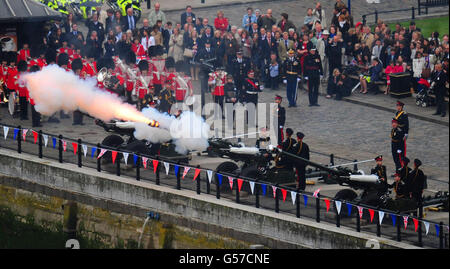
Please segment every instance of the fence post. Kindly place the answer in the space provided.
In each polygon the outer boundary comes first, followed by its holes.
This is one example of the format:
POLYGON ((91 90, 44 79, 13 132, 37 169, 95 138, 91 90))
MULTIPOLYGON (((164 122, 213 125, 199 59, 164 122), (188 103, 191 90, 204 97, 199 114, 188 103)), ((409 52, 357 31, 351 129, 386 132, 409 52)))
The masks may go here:
MULTIPOLYGON (((120 157, 116 156, 116 161, 115 159, 116 163, 116 175, 119 176, 121 175, 120 161, 120 157)), ((117 155, 119 154, 118 152, 117 155)))
MULTIPOLYGON (((380 216, 378 213, 377 220, 377 237, 381 237, 381 227, 380 220, 380 216)), ((377 207, 377 211, 379 212, 380 208, 381 207, 377 207)))
POLYGON ((100 172, 101 172, 101 158, 98 158, 98 155, 99 157, 101 151, 99 142, 97 145, 97 171, 100 172))
POLYGON ((156 159, 158 162, 158 164, 156 168, 156 185, 160 185, 160 163, 159 156, 157 156, 156 159))
POLYGON ((334 154, 330 154, 330 166, 334 166, 334 154))
MULTIPOLYGON (((138 154, 137 156, 136 165, 136 180, 139 181, 140 181, 140 170, 141 158, 138 154)), ((133 157, 134 159, 134 156, 133 157)))
POLYGON ((210 194, 210 183, 209 178, 207 173, 206 188, 207 195, 208 194, 210 194))
POLYGON ((415 18, 415 8, 416 7, 412 6, 412 20, 416 19, 415 18))
POLYGON ((255 180, 255 185, 254 189, 255 193, 255 204, 256 208, 259 208, 260 207, 259 194, 259 187, 258 189, 256 182, 257 184, 257 180, 255 180))
POLYGON ((439 236, 439 248, 442 249, 444 248, 444 232, 443 228, 444 228, 442 220, 439 224, 440 229, 439 236))
POLYGON ((234 184, 236 187, 236 203, 240 203, 240 196, 238 182, 238 178, 235 178, 234 181, 235 181, 234 184))
POLYGON ((318 193, 316 199, 316 222, 320 222, 320 193, 318 193))
POLYGON ((427 16, 428 14, 428 8, 429 0, 426 0, 425 13, 427 16))
POLYGON ((78 144, 77 148, 78 152, 77 151, 78 159, 78 167, 82 167, 82 140, 80 139, 77 140, 78 144))
POLYGON ((299 195, 300 191, 300 188, 297 188, 296 193, 296 217, 299 218, 300 218, 300 193, 299 195))
POLYGON ((357 172, 358 170, 358 165, 356 164, 357 160, 355 158, 354 162, 355 162, 353 170, 355 171, 353 172, 357 172))
POLYGON ((62 143, 63 136, 61 135, 59 135, 58 149, 59 153, 59 162, 62 163, 63 163, 63 141, 62 143))
POLYGON ((219 199, 220 199, 220 186, 221 188, 219 180, 217 173, 217 170, 215 173, 216 187, 216 198, 219 199))
POLYGON ((276 186, 275 193, 275 212, 278 213, 279 213, 279 206, 278 191, 278 184, 274 185, 276 186))
POLYGON ((421 248, 423 246, 422 235, 422 227, 421 223, 423 216, 423 209, 422 198, 420 195, 418 203, 419 214, 418 219, 419 222, 418 227, 418 243, 421 248))
MULTIPOLYGON (((397 228, 397 241, 400 242, 401 240, 401 220, 400 215, 396 215, 395 218, 396 216, 397 228)), ((399 210, 397 213, 398 214, 400 214, 399 210)))
POLYGON ((378 20, 378 12, 375 8, 375 24, 377 24, 378 20))
POLYGON ((17 143, 18 141, 18 146, 17 150, 19 154, 20 153, 22 152, 21 145, 22 141, 21 140, 23 135, 22 134, 23 130, 22 132, 22 129, 20 124, 18 127, 19 130, 17 140, 18 138, 17 143))
POLYGON ((181 186, 180 175, 180 162, 177 163, 178 168, 178 172, 176 176, 177 180, 177 182, 176 189, 181 190, 181 186))
MULTIPOLYGON (((201 181, 200 172, 199 175, 197 177, 196 182, 197 180, 197 184, 196 188, 197 194, 201 194, 201 184, 200 186, 201 181)), ((200 165, 197 165, 198 170, 200 167, 200 165)))
POLYGON ((363 25, 366 25, 366 15, 362 15, 362 21, 363 25))
POLYGON ((357 232, 360 232, 361 230, 361 226, 360 222, 361 222, 359 214, 359 211, 356 215, 356 222, 357 226, 356 228, 357 232))
POLYGON ((420 17, 421 13, 421 0, 418 0, 418 14, 420 17))
POLYGON ((38 148, 39 146, 38 153, 39 155, 38 156, 39 158, 43 158, 42 145, 42 130, 39 130, 38 135, 38 148))

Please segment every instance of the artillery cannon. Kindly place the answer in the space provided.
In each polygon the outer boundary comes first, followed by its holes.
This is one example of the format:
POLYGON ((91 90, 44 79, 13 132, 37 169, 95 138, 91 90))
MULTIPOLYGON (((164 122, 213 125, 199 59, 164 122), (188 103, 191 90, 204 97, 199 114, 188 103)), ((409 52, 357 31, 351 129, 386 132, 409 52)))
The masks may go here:
MULTIPOLYGON (((121 150, 129 152, 133 152, 149 156, 160 156, 167 160, 183 163, 188 163, 191 156, 189 155, 184 155, 180 154, 175 151, 175 146, 169 141, 165 143, 152 143, 145 140, 139 140, 134 137, 134 133, 135 129, 134 122, 122 122, 113 120, 109 122, 106 122, 96 119, 95 124, 104 128, 105 131, 115 133, 110 135, 109 135, 103 139, 100 145, 109 148, 115 148, 120 151, 121 150)), ((102 158, 106 162, 112 162, 111 153, 107 152, 102 158)), ((120 158, 119 154, 118 158, 120 158)))

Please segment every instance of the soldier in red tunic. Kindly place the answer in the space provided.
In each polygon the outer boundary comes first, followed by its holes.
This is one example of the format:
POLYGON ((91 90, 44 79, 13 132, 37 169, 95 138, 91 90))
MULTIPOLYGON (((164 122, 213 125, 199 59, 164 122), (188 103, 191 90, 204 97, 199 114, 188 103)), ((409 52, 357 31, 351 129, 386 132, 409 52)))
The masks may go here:
POLYGON ((224 91, 224 86, 226 82, 226 78, 227 74, 222 67, 218 67, 216 71, 209 74, 210 78, 209 76, 208 84, 212 86, 212 93, 214 100, 214 102, 220 105, 222 111, 223 111, 224 91))
POLYGON ((23 60, 21 60, 18 64, 18 71, 19 71, 17 80, 16 81, 16 90, 19 97, 20 113, 20 120, 28 120, 28 103, 29 93, 24 81, 20 79, 21 76, 26 72, 27 72, 28 67, 27 66, 27 62, 23 60))

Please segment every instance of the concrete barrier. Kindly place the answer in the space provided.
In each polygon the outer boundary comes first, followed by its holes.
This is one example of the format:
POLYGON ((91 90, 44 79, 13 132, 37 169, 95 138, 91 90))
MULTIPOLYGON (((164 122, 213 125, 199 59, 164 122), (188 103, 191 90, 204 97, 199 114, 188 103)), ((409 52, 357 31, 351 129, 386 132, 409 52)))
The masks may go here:
POLYGON ((145 182, 137 181, 131 178, 117 176, 106 173, 101 173, 89 168, 79 168, 75 165, 64 163, 63 164, 8 150, 0 149, 0 173, 9 176, 9 180, 0 183, 20 188, 28 185, 28 190, 40 192, 50 196, 57 196, 113 211, 143 216, 144 211, 155 211, 161 214, 161 221, 171 224, 240 240, 253 244, 259 244, 271 248, 322 248, 329 249, 352 248, 367 248, 368 245, 373 246, 373 242, 378 242, 380 248, 417 248, 411 245, 386 239, 363 233, 358 233, 344 227, 338 228, 332 225, 312 221, 239 204, 222 199, 218 200, 212 195, 198 195, 194 192, 189 190, 178 190, 145 182))

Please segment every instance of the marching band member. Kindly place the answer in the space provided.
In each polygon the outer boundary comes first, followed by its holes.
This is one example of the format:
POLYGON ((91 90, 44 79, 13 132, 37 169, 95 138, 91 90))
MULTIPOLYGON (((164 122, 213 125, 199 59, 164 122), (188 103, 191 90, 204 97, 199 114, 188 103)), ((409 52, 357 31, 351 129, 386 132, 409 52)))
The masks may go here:
POLYGON ((186 82, 186 85, 185 85, 177 79, 175 80, 176 84, 175 91, 175 98, 177 102, 184 102, 185 96, 186 96, 186 92, 189 91, 189 96, 193 96, 193 88, 191 80, 191 77, 187 76, 184 72, 184 62, 180 61, 176 63, 176 69, 178 73, 178 76, 186 82), (187 84, 187 89, 186 87, 187 84))
POLYGON ((21 75, 26 72, 27 72, 28 66, 27 67, 27 62, 23 60, 21 60, 18 64, 17 70, 19 71, 16 82, 16 91, 19 97, 20 113, 20 120, 28 120, 28 103, 29 93, 24 81, 20 79, 21 75))
POLYGON ((226 82, 226 76, 227 74, 222 67, 218 67, 216 71, 209 74, 210 76, 207 83, 213 87, 212 92, 212 94, 214 98, 214 102, 220 105, 220 106, 223 112, 224 91, 224 86, 226 82))
MULTIPOLYGON (((157 66, 154 64, 150 63, 149 68, 149 70, 151 70, 153 74, 153 78, 152 82, 154 86, 155 90, 155 93, 157 96, 162 89, 163 87, 163 82, 165 82, 166 78, 165 79, 165 74, 167 71, 165 66, 159 70, 157 66)), ((161 56, 162 55, 158 55, 153 59, 156 59, 156 61, 164 61, 161 56)))
POLYGON ((18 51, 17 62, 17 63, 23 60, 23 61, 27 62, 31 60, 30 50, 28 44, 26 43, 24 43, 22 49, 18 51))
POLYGON ((9 65, 7 68, 7 73, 5 79, 5 85, 7 89, 7 93, 15 92, 16 90, 16 82, 18 77, 18 73, 17 66, 15 66, 15 59, 10 59, 9 61, 9 65))
POLYGON ((135 90, 137 94, 139 102, 138 101, 139 111, 143 107, 145 102, 142 102, 145 100, 145 96, 149 94, 153 94, 153 89, 150 88, 151 84, 151 78, 149 73, 148 72, 148 61, 144 60, 141 60, 138 65, 139 71, 138 76, 137 74, 138 78, 135 83, 135 90))
POLYGON ((88 60, 84 65, 81 72, 85 73, 88 76, 92 77, 96 76, 98 72, 97 68, 97 64, 95 60, 94 59, 94 53, 90 52, 88 56, 88 60))

